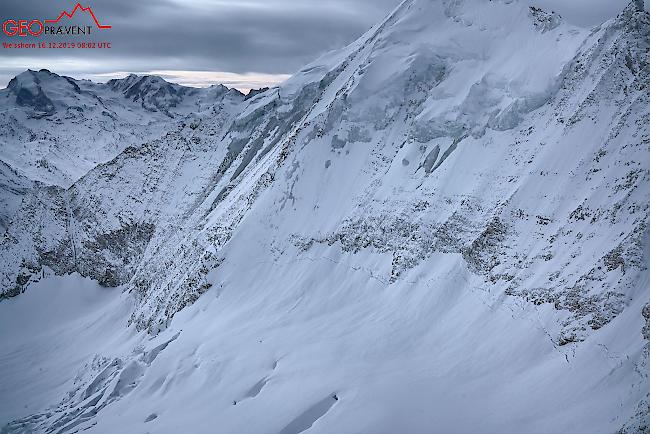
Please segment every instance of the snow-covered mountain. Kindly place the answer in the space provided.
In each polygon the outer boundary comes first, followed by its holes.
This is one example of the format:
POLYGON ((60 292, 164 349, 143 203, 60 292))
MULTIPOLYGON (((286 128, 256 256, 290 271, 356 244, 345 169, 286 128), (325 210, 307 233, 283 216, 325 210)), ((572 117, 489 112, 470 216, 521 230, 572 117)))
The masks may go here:
MULTIPOLYGON (((348 47, 323 56, 280 86, 245 100, 233 94, 232 106, 148 76, 108 82, 105 89, 156 116, 191 116, 166 128, 161 136, 129 146, 67 186, 35 186, 4 168, 2 182, 23 195, 0 243, 3 294, 14 297, 0 302, 0 333, 4 356, 0 359, 1 415, 7 432, 178 432, 277 433, 514 432, 645 433, 650 423, 650 273, 650 15, 635 0, 616 18, 592 30, 571 27, 556 15, 510 0, 406 0, 388 17, 348 47)), ((28 104, 36 111, 47 113, 51 105, 33 89, 28 104)), ((213 88, 214 99, 229 91, 213 88)))
POLYGON ((189 115, 197 116, 206 111, 232 108, 238 105, 245 97, 237 91, 218 86, 202 89, 191 88, 165 82, 161 77, 132 75, 103 84, 60 76, 42 68, 39 72, 29 70, 12 79, 6 89, 0 90, 0 132, 2 139, 0 150, 0 160, 31 179, 50 185, 68 187, 98 164, 111 160, 130 145, 139 144, 163 135, 169 124, 177 122, 189 115))
POLYGON ((223 113, 237 112, 245 97, 236 90, 220 86, 198 89, 168 83, 159 77, 131 75, 124 79, 114 80, 101 84, 60 76, 44 69, 39 71, 28 70, 11 80, 7 88, 0 91, 0 164, 2 180, 0 184, 0 229, 4 230, 7 226, 29 186, 36 185, 67 188, 98 165, 110 161, 129 146, 138 145, 163 136, 178 125, 203 116, 219 116, 223 113))

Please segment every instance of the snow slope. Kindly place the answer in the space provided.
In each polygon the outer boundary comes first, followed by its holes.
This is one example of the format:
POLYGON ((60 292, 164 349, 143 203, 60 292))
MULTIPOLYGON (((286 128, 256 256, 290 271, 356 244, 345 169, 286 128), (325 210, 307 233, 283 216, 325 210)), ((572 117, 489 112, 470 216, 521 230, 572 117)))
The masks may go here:
MULTIPOLYGON (((80 380, 73 385, 43 385, 43 400, 21 387, 4 387, 7 402, 27 400, 29 408, 7 407, 5 431, 68 432, 179 432, 288 433, 311 432, 570 432, 583 433, 642 432, 648 423, 650 332, 649 276, 650 138, 650 16, 634 1, 617 18, 589 31, 568 26, 558 16, 511 1, 455 0, 408 0, 353 44, 316 60, 278 88, 254 96, 235 109, 177 124, 162 137, 127 149, 65 188, 30 189, 0 244, 3 293, 18 297, 0 302, 0 309, 9 312, 41 285, 72 285, 77 273, 125 292, 97 308, 97 319, 114 313, 117 325, 103 330, 111 344, 79 336, 75 325, 62 326, 61 339, 80 354, 76 370, 59 357, 43 363, 80 380)), ((24 337, 31 358, 46 358, 53 351, 38 344, 38 335, 24 337)), ((22 375, 15 356, 1 358, 1 370, 22 375)), ((168 89, 156 94, 168 102, 174 93, 168 89)), ((155 107, 155 101, 139 100, 142 107, 155 107)))
MULTIPOLYGON (((6 397, 12 395, 12 400, 3 399, 3 404, 0 408, 0 419, 6 420, 25 411, 36 411, 56 401, 69 390, 75 388, 76 379, 59 374, 63 372, 74 372, 100 349, 105 354, 115 351, 133 334, 121 326, 119 319, 128 311, 130 302, 118 289, 107 289, 90 280, 76 276, 55 277, 46 269, 39 280, 24 296, 3 302, 0 320, 0 334, 3 344, 3 369, 0 382, 0 395, 6 397)), ((95 363, 103 363, 99 358, 95 363)))

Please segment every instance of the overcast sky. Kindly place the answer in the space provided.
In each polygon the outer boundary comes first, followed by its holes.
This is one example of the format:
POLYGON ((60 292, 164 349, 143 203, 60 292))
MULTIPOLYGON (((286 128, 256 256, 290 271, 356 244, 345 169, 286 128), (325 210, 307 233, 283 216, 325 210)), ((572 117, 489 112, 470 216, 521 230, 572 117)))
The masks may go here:
MULTIPOLYGON (((92 50, 76 49, 7 49, 0 47, 0 87, 4 87, 11 77, 28 68, 35 69, 46 68, 61 74, 101 81, 131 73, 155 73, 171 81, 198 86, 220 83, 245 90, 279 82, 322 53, 349 43, 382 18, 398 4, 398 0, 81 0, 84 6, 91 6, 100 23, 113 25, 111 30, 93 30, 92 41, 110 41, 113 48, 92 50)), ((596 25, 615 15, 627 4, 629 0, 521 0, 541 7, 557 11, 574 24, 585 26, 596 25)), ((77 0, 0 0, 2 22, 9 18, 42 19, 55 18, 63 9, 72 10, 77 0)), ((1 42, 39 42, 44 38, 9 38, 0 32, 1 42)), ((80 13, 72 22, 81 25, 90 24, 88 16, 80 13)), ((55 37, 56 41, 82 41, 84 37, 55 37)))

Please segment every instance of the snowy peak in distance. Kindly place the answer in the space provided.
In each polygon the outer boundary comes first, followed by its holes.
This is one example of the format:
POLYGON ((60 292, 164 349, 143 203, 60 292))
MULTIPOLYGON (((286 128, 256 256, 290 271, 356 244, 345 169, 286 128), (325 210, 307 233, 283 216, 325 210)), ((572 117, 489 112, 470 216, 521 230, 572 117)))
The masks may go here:
POLYGON ((0 89, 0 132, 5 140, 0 151, 0 160, 32 180, 47 184, 67 187, 98 164, 112 159, 128 146, 143 143, 174 129, 184 118, 210 116, 220 119, 238 111, 238 107, 244 100, 244 94, 220 85, 207 88, 192 88, 170 83, 157 76, 131 76, 106 83, 96 83, 89 80, 77 80, 42 69, 38 71, 28 70, 14 77, 5 89, 0 89))
POLYGON ((159 112, 172 118, 178 115, 185 115, 205 109, 209 104, 217 104, 224 98, 234 101, 243 101, 244 95, 235 89, 230 89, 222 85, 216 85, 205 88, 194 88, 168 82, 158 76, 148 75, 140 76, 132 74, 122 79, 113 79, 104 84, 85 80, 78 80, 53 73, 45 69, 37 71, 28 70, 14 77, 6 87, 15 97, 16 104, 21 107, 33 109, 35 114, 42 116, 51 115, 59 109, 89 103, 83 98, 89 98, 102 103, 107 99, 115 100, 119 95, 126 99, 125 104, 133 103, 151 112, 159 112))
POLYGON ((244 95, 235 89, 230 89, 222 85, 216 85, 206 88, 195 88, 168 82, 159 76, 147 75, 140 76, 132 74, 122 79, 112 79, 105 84, 114 91, 119 92, 127 99, 141 104, 143 108, 153 111, 160 111, 173 118, 172 109, 179 108, 189 101, 194 104, 215 102, 227 95, 231 99, 243 99, 244 95))
POLYGON ((54 101, 59 102, 59 107, 66 101, 78 99, 82 91, 73 79, 55 74, 46 69, 42 69, 38 71, 28 70, 11 79, 7 87, 8 91, 15 95, 15 101, 18 106, 30 108, 45 115, 51 114, 55 112, 57 108, 54 101))

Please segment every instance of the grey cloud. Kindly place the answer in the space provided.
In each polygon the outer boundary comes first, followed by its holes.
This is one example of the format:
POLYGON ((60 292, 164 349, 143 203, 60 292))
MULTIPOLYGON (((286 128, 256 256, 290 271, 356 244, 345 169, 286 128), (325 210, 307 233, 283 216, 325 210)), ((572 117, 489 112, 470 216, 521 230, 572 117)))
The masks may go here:
MULTIPOLYGON (((323 51, 339 47, 352 40, 379 19, 396 4, 398 0, 385 0, 370 2, 304 0, 300 3, 274 0, 239 2, 202 1, 190 8, 169 0, 157 1, 146 0, 138 2, 120 0, 95 2, 91 5, 100 20, 113 26, 111 30, 97 31, 92 40, 108 39, 112 44, 110 52, 95 50, 72 53, 59 50, 39 50, 38 57, 46 63, 50 60, 70 56, 96 59, 100 63, 107 57, 123 59, 125 64, 139 65, 138 69, 167 69, 181 67, 185 69, 210 69, 241 73, 251 71, 269 73, 283 73, 292 72, 323 51)), ((38 7, 42 2, 28 0, 20 4, 16 3, 6 9, 5 16, 26 17, 56 16, 58 9, 50 3, 44 12, 38 7)), ((14 50, 2 54, 15 57, 30 54, 20 50, 14 50)))

